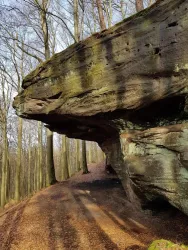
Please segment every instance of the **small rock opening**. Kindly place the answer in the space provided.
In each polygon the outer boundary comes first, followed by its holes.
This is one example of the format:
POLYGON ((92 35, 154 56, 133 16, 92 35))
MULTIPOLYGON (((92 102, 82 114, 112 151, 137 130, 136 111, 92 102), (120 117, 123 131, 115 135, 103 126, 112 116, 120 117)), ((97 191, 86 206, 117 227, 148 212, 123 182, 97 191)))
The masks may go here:
POLYGON ((156 55, 160 55, 160 53, 161 49, 158 47, 156 48, 154 48, 154 54, 156 55))
POLYGON ((57 99, 61 96, 62 92, 60 92, 52 96, 48 97, 48 99, 57 99))
POLYGON ((168 27, 174 27, 178 25, 178 22, 176 21, 173 22, 168 24, 168 27))

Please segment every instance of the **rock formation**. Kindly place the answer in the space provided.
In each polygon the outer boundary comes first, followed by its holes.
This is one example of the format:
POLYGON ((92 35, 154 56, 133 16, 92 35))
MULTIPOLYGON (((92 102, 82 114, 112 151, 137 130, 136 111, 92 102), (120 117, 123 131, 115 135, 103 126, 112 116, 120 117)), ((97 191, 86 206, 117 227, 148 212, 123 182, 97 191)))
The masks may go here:
POLYGON ((121 179, 130 200, 143 203, 147 201, 166 200, 188 215, 188 124, 187 120, 188 108, 188 48, 187 44, 188 38, 188 0, 161 0, 151 7, 129 18, 109 29, 93 35, 85 40, 73 45, 64 51, 55 55, 27 76, 23 82, 23 91, 15 98, 14 105, 19 116, 43 121, 53 131, 64 134, 70 137, 97 141, 107 155, 108 161, 113 167, 121 179))

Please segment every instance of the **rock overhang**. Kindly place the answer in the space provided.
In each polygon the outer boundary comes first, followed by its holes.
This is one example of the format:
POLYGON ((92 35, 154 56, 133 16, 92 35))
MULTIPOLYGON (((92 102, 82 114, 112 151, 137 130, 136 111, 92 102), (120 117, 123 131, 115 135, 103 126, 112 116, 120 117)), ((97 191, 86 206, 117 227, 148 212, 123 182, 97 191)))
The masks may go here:
POLYGON ((96 34, 85 40, 73 45, 64 51, 55 55, 50 59, 42 64, 23 80, 23 91, 15 98, 14 106, 21 117, 43 121, 53 131, 64 134, 69 137, 97 141, 106 153, 108 162, 112 164, 121 179, 130 199, 135 200, 134 191, 142 199, 151 201, 159 197, 169 202, 188 214, 188 184, 187 180, 188 172, 187 154, 188 150, 188 124, 187 120, 188 108, 188 48, 187 44, 188 38, 188 18, 187 14, 188 0, 160 0, 154 6, 118 24, 110 29, 96 34))
MULTIPOLYGON (((151 105, 156 102, 173 97, 180 96, 186 96, 188 91, 188 79, 187 81, 188 63, 187 33, 188 26, 188 22, 186 13, 187 1, 177 0, 179 1, 167 0, 165 1, 160 1, 154 6, 116 25, 110 29, 96 34, 81 42, 73 45, 64 51, 57 54, 47 61, 43 63, 35 70, 25 77, 22 84, 23 90, 16 98, 14 102, 14 106, 17 110, 17 114, 23 117, 27 118, 40 120, 46 123, 52 130, 60 132, 61 123, 69 124, 71 129, 75 123, 77 131, 87 125, 88 125, 86 133, 94 129, 100 133, 101 129, 101 124, 104 123, 102 130, 105 135, 105 126, 109 131, 107 137, 114 132, 119 133, 119 127, 115 124, 121 124, 123 115, 123 126, 125 127, 127 121, 131 125, 130 117, 130 113, 139 113, 137 111, 151 105)), ((62 133, 66 133, 63 128, 62 133)), ((80 137, 84 134, 80 132, 80 137)))

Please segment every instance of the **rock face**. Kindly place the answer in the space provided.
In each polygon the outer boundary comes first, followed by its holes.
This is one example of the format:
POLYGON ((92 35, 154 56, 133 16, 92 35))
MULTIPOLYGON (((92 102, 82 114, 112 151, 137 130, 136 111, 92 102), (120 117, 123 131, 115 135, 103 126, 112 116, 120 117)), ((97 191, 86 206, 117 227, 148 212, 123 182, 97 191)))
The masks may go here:
POLYGON ((127 133, 122 133, 119 140, 110 142, 106 141, 102 145, 106 153, 111 160, 111 163, 120 177, 124 186, 129 192, 129 198, 133 200, 135 198, 129 189, 130 186, 142 201, 159 201, 166 200, 187 214, 188 214, 188 197, 187 193, 188 189, 188 123, 180 124, 162 127, 153 128, 142 131, 134 131, 127 133))
POLYGON ((115 169, 123 183, 129 199, 136 203, 159 200, 166 200, 184 212, 188 214, 188 100, 188 48, 187 44, 188 38, 188 0, 160 0, 157 4, 118 24, 108 30, 98 33, 83 41, 73 45, 64 51, 55 55, 27 76, 23 82, 23 91, 15 98, 14 105, 19 116, 43 121, 53 131, 65 134, 69 137, 97 141, 106 154, 108 162, 115 169))

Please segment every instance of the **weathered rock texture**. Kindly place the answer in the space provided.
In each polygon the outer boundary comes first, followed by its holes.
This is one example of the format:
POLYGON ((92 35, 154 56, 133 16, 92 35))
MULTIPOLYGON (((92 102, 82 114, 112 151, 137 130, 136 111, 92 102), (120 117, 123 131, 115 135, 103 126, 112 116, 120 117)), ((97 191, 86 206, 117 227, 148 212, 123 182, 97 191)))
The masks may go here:
POLYGON ((156 5, 120 23, 108 30, 98 33, 54 56, 26 77, 23 83, 23 92, 16 97, 14 104, 18 115, 27 118, 40 120, 46 123, 50 129, 71 137, 97 141, 107 155, 108 161, 116 171, 121 179, 130 200, 135 200, 137 195, 141 201, 163 199, 168 201, 181 210, 188 214, 188 124, 187 120, 188 108, 188 48, 187 44, 188 38, 188 0, 159 0, 156 5))

